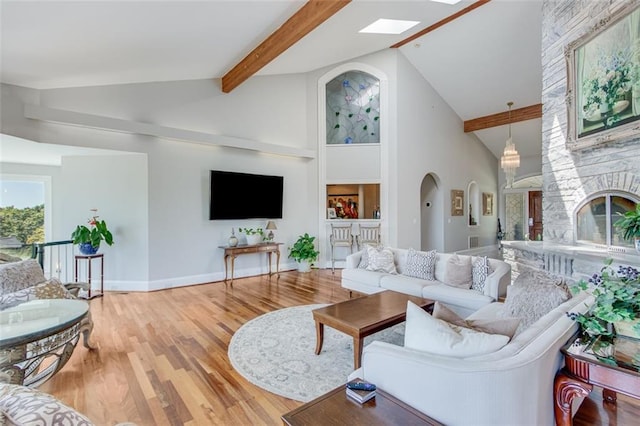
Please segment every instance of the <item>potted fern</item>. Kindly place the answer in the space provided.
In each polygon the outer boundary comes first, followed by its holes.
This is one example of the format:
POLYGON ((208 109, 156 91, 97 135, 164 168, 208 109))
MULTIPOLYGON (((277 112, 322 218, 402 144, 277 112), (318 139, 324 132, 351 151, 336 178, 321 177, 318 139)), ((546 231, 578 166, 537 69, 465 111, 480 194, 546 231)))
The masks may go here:
POLYGON ((634 241, 634 246, 639 253, 640 251, 640 204, 636 204, 635 210, 630 210, 623 214, 617 213, 622 217, 614 223, 614 226, 622 232, 622 236, 625 240, 634 241))
POLYGON ((298 262, 298 272, 309 272, 313 263, 317 260, 320 251, 316 251, 314 243, 315 238, 306 233, 303 235, 299 236, 298 240, 289 248, 289 258, 291 258, 298 262))

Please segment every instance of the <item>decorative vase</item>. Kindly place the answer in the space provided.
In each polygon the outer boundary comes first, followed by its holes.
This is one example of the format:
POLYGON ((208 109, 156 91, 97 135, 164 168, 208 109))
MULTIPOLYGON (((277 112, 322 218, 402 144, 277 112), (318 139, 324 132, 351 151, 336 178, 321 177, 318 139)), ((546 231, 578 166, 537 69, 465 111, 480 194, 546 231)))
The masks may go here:
POLYGON ((82 255, 92 255, 96 254, 99 248, 99 245, 98 247, 94 247, 91 243, 80 243, 79 246, 79 250, 82 255))
POLYGON ((248 245, 254 245, 259 244, 262 240, 262 235, 260 234, 249 234, 251 235, 246 235, 248 245))
POLYGON ((623 336, 632 338, 636 339, 640 339, 640 335, 635 331, 633 327, 640 322, 640 318, 634 320, 628 321, 624 321, 614 322, 615 331, 618 336, 623 336))
POLYGON ((237 246, 238 242, 238 238, 235 235, 233 227, 232 230, 231 235, 228 240, 228 244, 230 247, 234 247, 237 246))
POLYGON ((303 273, 310 272, 311 270, 311 263, 305 260, 302 260, 298 261, 298 271, 303 273))

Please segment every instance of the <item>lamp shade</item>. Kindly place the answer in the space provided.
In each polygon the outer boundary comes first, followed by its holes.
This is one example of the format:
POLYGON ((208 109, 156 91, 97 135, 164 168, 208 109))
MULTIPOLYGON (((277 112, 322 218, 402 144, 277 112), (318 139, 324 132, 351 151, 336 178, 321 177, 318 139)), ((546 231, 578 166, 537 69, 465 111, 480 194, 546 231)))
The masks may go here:
POLYGON ((270 220, 270 221, 267 222, 266 229, 269 230, 277 230, 277 226, 276 226, 275 222, 270 220))

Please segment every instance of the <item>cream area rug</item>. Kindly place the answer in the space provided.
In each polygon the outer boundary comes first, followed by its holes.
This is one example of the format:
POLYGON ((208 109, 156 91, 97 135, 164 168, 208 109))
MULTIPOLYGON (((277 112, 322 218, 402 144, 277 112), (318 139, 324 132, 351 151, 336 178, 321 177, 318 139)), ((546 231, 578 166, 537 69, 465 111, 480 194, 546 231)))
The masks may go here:
MULTIPOLYGON (((246 323, 233 335, 229 347, 228 354, 232 365, 236 371, 253 384, 276 394, 299 401, 307 402, 347 382, 347 377, 353 370, 353 338, 325 325, 323 346, 320 355, 315 355, 316 338, 315 325, 311 311, 327 305, 316 304, 286 308, 265 314, 246 323)), ((404 343, 404 322, 395 326, 366 338, 365 345, 374 340, 380 340, 399 345, 404 343)))

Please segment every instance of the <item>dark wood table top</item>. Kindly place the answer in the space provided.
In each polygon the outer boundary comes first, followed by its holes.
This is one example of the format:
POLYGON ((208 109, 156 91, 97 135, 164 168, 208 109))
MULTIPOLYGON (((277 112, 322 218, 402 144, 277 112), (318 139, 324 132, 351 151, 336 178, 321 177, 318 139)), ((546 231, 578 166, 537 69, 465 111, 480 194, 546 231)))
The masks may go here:
POLYGON ((435 301, 392 291, 381 292, 349 300, 313 310, 314 319, 326 325, 354 336, 361 335, 368 335, 396 324, 405 320, 406 314, 407 301, 411 301, 425 310, 433 305, 435 301))
POLYGON ((377 388, 375 397, 363 404, 358 403, 347 396, 344 384, 343 385, 297 408, 282 416, 283 424, 291 426, 316 425, 401 425, 405 426, 420 425, 442 425, 440 423, 381 390, 377 388))

